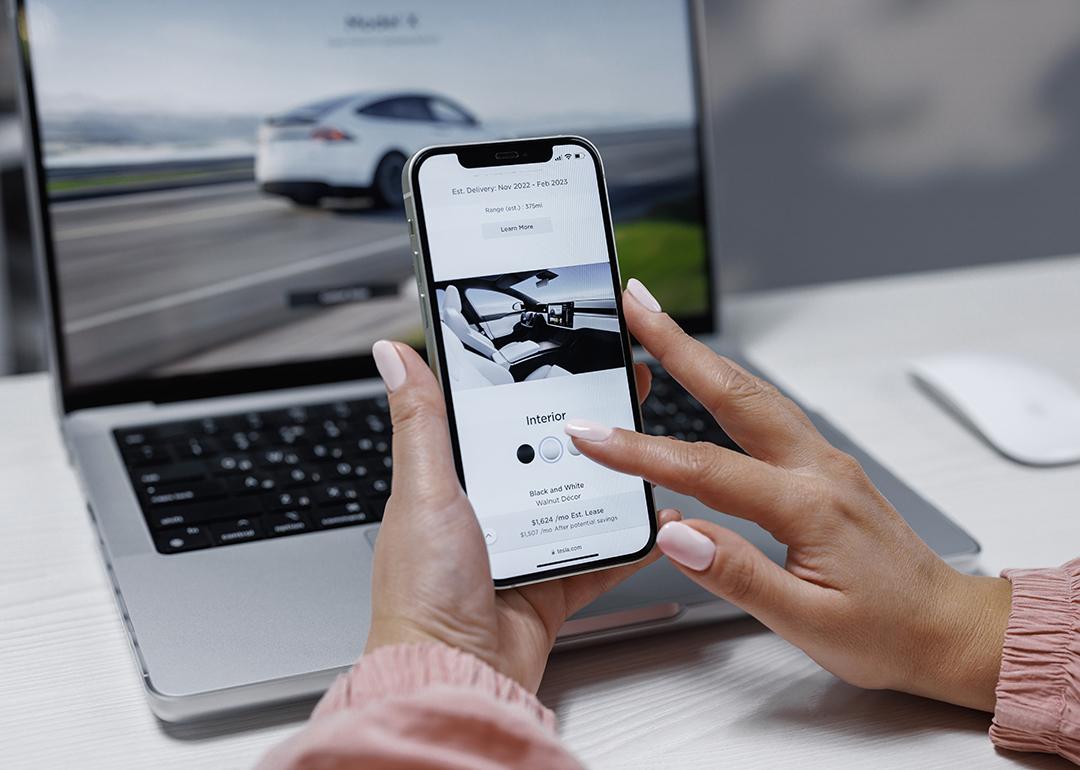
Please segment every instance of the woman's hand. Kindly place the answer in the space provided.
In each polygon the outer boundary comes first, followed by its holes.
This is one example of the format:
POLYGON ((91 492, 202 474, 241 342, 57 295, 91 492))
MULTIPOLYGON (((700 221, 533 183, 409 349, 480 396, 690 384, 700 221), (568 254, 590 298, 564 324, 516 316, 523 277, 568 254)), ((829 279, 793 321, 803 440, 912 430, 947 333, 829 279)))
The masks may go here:
POLYGON ((785 570, 744 539, 714 522, 698 520, 666 524, 659 533, 658 546, 689 578, 750 613, 842 679, 862 687, 896 689, 985 710, 993 710, 1003 638, 1011 602, 1010 584, 1003 579, 967 576, 952 569, 924 543, 873 485, 854 459, 829 445, 798 407, 772 387, 683 333, 639 282, 632 280, 624 299, 630 331, 688 391, 702 403, 749 456, 705 443, 690 443, 611 429, 584 421, 568 420, 566 430, 584 454, 607 466, 694 497, 714 509, 758 523, 789 548, 785 570))
MULTIPOLYGON (((461 487, 454 466, 443 396, 434 376, 419 356, 405 344, 379 341, 372 352, 388 390, 393 429, 393 486, 375 548, 372 619, 366 651, 388 644, 437 641, 468 651, 534 692, 538 686, 558 630, 570 615, 645 565, 659 558, 658 550, 637 564, 496 592, 493 587, 486 544, 472 508, 461 487)), ((648 393, 650 380, 647 366, 637 368, 639 397, 648 393)), ((660 524, 678 517, 676 511, 660 513, 660 524)))

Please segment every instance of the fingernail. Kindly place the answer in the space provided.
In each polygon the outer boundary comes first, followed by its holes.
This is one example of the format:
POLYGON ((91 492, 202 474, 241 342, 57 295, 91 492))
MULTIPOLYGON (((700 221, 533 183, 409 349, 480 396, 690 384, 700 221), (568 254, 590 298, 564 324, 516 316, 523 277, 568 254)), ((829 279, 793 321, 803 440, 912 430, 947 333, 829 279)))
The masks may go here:
POLYGON ((575 418, 567 421, 564 425, 564 431, 569 436, 595 442, 600 442, 606 440, 613 432, 612 428, 593 421, 575 418))
POLYGON ((406 380, 406 370, 403 362, 394 344, 386 340, 379 340, 372 346, 372 353, 379 373, 388 391, 392 392, 399 388, 406 380))
POLYGON ((627 291, 645 308, 653 312, 661 312, 661 306, 657 300, 642 282, 635 278, 629 278, 627 285, 627 291))
POLYGON ((716 551, 714 543, 707 537, 682 522, 669 522, 660 529, 657 538, 657 543, 661 551, 671 559, 695 571, 704 571, 712 564, 716 551))
POLYGON ((681 520, 682 515, 681 512, 676 509, 662 509, 658 514, 658 519, 661 523, 661 527, 665 524, 681 520))

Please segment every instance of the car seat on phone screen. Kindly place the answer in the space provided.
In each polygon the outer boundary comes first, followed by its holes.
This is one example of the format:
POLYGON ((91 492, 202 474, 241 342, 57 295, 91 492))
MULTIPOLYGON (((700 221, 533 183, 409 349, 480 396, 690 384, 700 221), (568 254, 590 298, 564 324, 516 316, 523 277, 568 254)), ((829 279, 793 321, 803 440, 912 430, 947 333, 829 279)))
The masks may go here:
POLYGON ((507 366, 539 351, 540 347, 535 341, 514 341, 498 349, 490 338, 470 325, 463 314, 461 296, 456 286, 446 286, 442 309, 443 320, 457 338, 467 347, 477 353, 501 365, 507 366))
MULTIPOLYGON (((447 361, 448 376, 451 382, 452 389, 460 390, 478 387, 513 383, 515 379, 508 368, 488 358, 472 353, 466 349, 461 341, 444 321, 442 327, 445 353, 447 361)), ((559 366, 544 364, 530 372, 522 381, 533 381, 567 375, 571 373, 559 366)))

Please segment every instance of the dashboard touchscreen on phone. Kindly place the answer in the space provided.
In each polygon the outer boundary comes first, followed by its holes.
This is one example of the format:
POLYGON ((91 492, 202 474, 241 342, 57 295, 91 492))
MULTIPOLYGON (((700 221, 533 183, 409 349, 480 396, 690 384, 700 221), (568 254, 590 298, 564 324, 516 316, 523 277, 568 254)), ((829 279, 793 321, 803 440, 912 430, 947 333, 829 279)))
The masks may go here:
POLYGON ((484 533, 496 585, 504 586, 632 561, 645 555, 655 536, 651 491, 642 480, 604 468, 581 455, 562 429, 566 419, 582 418, 632 430, 640 428, 626 331, 622 319, 619 281, 599 159, 588 144, 570 141, 552 146, 550 160, 466 167, 457 153, 437 151, 415 161, 415 206, 423 247, 429 339, 435 343, 464 485, 484 533))

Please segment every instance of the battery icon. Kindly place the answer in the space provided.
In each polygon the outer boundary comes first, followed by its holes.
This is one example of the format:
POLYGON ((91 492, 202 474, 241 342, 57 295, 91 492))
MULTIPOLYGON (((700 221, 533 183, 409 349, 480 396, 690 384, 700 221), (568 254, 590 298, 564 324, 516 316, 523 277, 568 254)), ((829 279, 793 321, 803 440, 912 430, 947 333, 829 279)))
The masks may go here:
POLYGON ((583 156, 579 153, 575 153, 574 156, 574 158, 579 159, 583 156))

